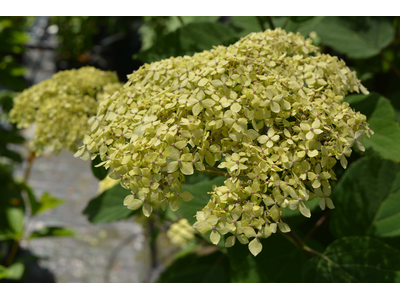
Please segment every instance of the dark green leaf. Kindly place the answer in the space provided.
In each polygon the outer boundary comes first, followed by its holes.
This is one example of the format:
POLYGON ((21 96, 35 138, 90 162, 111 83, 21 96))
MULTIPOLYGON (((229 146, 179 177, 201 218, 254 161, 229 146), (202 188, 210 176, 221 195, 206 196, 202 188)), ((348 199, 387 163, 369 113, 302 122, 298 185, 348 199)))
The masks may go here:
POLYGON ((94 167, 102 162, 100 156, 96 156, 96 157, 91 163, 91 169, 93 174, 97 179, 102 180, 107 176, 108 172, 108 170, 103 167, 104 166, 96 167, 94 167))
POLYGON ((158 282, 163 283, 225 283, 230 282, 229 262, 227 256, 220 252, 216 252, 206 256, 200 256, 196 254, 190 254, 180 258, 173 262, 160 276, 158 282))
MULTIPOLYGON (((284 28, 286 32, 292 32, 297 33, 297 32, 301 33, 304 37, 308 38, 310 31, 315 31, 319 24, 325 17, 321 16, 316 16, 318 17, 290 17, 290 19, 287 23, 286 27, 284 28)), ((278 24, 282 24, 279 26, 282 26, 287 21, 287 17, 278 17, 278 24)))
POLYGON ((368 237, 347 237, 337 240, 329 245, 322 256, 315 257, 308 261, 304 267, 303 274, 303 278, 305 282, 331 282, 338 283, 347 282, 354 283, 361 282, 365 283, 376 282, 382 283, 393 282, 400 282, 400 251, 395 249, 376 239, 368 237))
MULTIPOLYGON (((238 38, 243 37, 253 32, 258 32, 262 31, 261 27, 259 22, 255 16, 232 16, 229 21, 229 25, 233 27, 237 32, 237 34, 238 38)), ((269 26, 265 26, 266 29, 269 26)))
POLYGON ((392 160, 396 162, 400 162, 400 127, 399 123, 395 122, 395 112, 389 100, 382 96, 376 93, 372 93, 368 95, 352 95, 345 98, 346 101, 350 103, 351 107, 367 116, 367 121, 375 134, 370 137, 363 137, 363 143, 366 149, 371 149, 379 154, 381 157, 392 160))
POLYGON ((372 158, 362 158, 351 165, 335 188, 332 197, 336 208, 331 215, 331 230, 336 237, 352 236, 357 235, 367 235, 383 237, 400 238, 400 164, 395 164, 391 161, 372 158))
POLYGON ((273 234, 272 236, 266 239, 261 239, 263 246, 263 250, 255 257, 249 252, 248 245, 242 245, 237 240, 235 245, 227 250, 233 272, 232 273, 232 282, 301 282, 301 272, 303 265, 307 259, 301 251, 283 237, 277 234, 273 234))
POLYGON ((95 198, 91 199, 86 208, 84 209, 83 214, 87 215, 90 222, 95 224, 107 222, 111 222, 123 219, 134 214, 134 211, 127 209, 123 204, 124 198, 129 195, 129 191, 123 188, 119 184, 105 191, 101 194, 95 198))
POLYGON ((367 58, 379 54, 380 51, 390 44, 394 37, 394 30, 387 18, 379 17, 325 17, 315 28, 315 30, 321 39, 323 44, 328 46, 341 53, 345 54, 351 58, 367 58))
POLYGON ((29 237, 29 239, 39 238, 44 237, 73 237, 77 235, 76 231, 72 229, 68 228, 56 227, 46 227, 44 228, 39 230, 32 233, 29 237))
POLYGON ((182 191, 187 191, 191 193, 194 197, 193 199, 188 202, 182 202, 180 207, 175 213, 176 215, 181 216, 187 219, 192 226, 196 221, 195 214, 199 211, 206 206, 211 196, 207 193, 212 191, 212 187, 214 184, 218 186, 222 185, 226 178, 222 177, 217 177, 212 180, 204 180, 199 182, 195 184, 187 184, 183 185, 182 191))
POLYGON ((183 26, 159 39, 151 48, 137 54, 136 58, 149 63, 174 56, 193 55, 194 53, 209 50, 214 46, 225 45, 235 42, 236 36, 235 31, 228 26, 223 24, 206 22, 195 22, 183 26))

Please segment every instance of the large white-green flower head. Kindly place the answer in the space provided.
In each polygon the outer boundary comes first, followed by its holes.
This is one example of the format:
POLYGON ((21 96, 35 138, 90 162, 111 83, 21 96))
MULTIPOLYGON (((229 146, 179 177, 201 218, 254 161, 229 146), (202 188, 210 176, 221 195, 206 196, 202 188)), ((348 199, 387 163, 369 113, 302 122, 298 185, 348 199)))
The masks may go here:
POLYGON ((117 75, 113 72, 108 72, 99 70, 93 67, 82 67, 84 68, 64 71, 60 71, 51 78, 33 86, 25 90, 14 99, 14 106, 10 114, 10 121, 17 124, 18 128, 25 128, 35 123, 35 134, 30 143, 30 149, 38 155, 46 148, 58 153, 63 148, 76 151, 85 133, 89 131, 88 119, 96 115, 98 107, 99 101, 103 99, 105 93, 111 94, 122 86, 118 81, 117 75))
POLYGON ((338 160, 345 169, 354 142, 360 150, 364 149, 360 141, 364 133, 370 133, 365 116, 352 110, 342 98, 350 92, 368 93, 352 71, 339 58, 319 53, 317 47, 300 35, 277 29, 248 35, 229 47, 219 46, 211 50, 189 56, 172 58, 145 65, 129 76, 122 92, 116 93, 101 103, 90 134, 76 155, 86 159, 100 155, 104 167, 112 170, 109 177, 121 180, 121 185, 132 192, 123 203, 130 209, 142 209, 145 216, 149 216, 155 206, 177 210, 183 201, 190 201, 193 196, 181 190, 185 177, 197 172, 219 173, 226 176, 224 185, 215 187, 203 209, 197 213, 194 227, 203 234, 211 232, 211 241, 217 245, 221 235, 226 235, 226 247, 234 246, 236 240, 248 245, 252 254, 257 255, 262 249, 261 238, 266 238, 277 231, 288 232, 291 228, 282 220, 284 208, 298 210, 306 217, 310 217, 309 201, 318 196, 321 209, 332 208, 330 180, 336 180, 332 168, 338 160))

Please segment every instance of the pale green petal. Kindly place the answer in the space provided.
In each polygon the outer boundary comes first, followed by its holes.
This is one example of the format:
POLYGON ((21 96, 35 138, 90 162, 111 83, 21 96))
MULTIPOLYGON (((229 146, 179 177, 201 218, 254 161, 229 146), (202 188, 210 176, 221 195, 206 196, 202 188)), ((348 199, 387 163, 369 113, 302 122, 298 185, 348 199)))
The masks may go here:
POLYGON ((129 204, 128 209, 135 210, 139 209, 142 205, 143 203, 144 202, 138 199, 133 199, 129 204))
POLYGON ((174 162, 170 162, 167 167, 168 173, 172 173, 178 170, 178 166, 179 166, 177 161, 172 161, 174 162))
POLYGON ((153 210, 153 208, 150 204, 146 202, 145 204, 144 202, 143 208, 142 210, 144 215, 147 217, 149 217, 151 214, 153 210))
POLYGON ((312 217, 311 216, 310 209, 304 204, 306 203, 300 202, 299 205, 299 209, 302 215, 308 218, 312 217))
POLYGON ((177 197, 173 197, 169 199, 169 204, 172 211, 177 211, 180 207, 181 203, 179 198, 177 197))
POLYGON ((203 106, 198 103, 194 105, 192 109, 194 115, 196 116, 203 110, 203 106))
POLYGON ((228 247, 226 248, 234 246, 235 244, 236 239, 235 236, 231 236, 227 238, 225 242, 225 247, 228 247))
POLYGON ((191 200, 192 198, 193 200, 193 196, 190 192, 186 191, 182 191, 184 192, 179 193, 179 197, 181 197, 183 201, 187 201, 186 202, 191 200))
POLYGON ((281 232, 286 233, 291 231, 290 227, 285 223, 281 222, 278 225, 279 228, 281 232))
POLYGON ((220 240, 220 234, 215 230, 213 230, 210 235, 210 239, 213 244, 217 245, 220 240))
POLYGON ((206 221, 198 221, 192 226, 196 229, 201 233, 204 235, 205 234, 211 230, 212 230, 212 226, 206 221))
POLYGON ((181 172, 185 175, 192 175, 194 172, 192 163, 186 162, 181 162, 181 169, 180 167, 181 172))
POLYGON ((262 245, 258 238, 255 238, 250 242, 248 247, 249 247, 250 252, 255 256, 257 256, 262 250, 262 245))

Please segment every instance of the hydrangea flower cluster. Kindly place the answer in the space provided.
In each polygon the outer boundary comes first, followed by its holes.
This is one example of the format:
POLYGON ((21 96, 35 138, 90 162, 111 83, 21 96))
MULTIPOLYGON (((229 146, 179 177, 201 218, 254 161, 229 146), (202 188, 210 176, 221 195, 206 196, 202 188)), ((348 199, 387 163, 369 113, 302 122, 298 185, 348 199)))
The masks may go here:
POLYGON ((10 121, 17 124, 18 128, 25 128, 34 123, 36 125, 35 132, 35 136, 31 139, 30 149, 38 155, 42 153, 45 147, 57 153, 63 148, 69 149, 73 151, 77 150, 79 141, 82 141, 84 134, 90 130, 88 123, 89 118, 96 115, 99 101, 103 100, 104 94, 111 94, 122 87, 118 80, 117 75, 113 72, 108 72, 99 70, 93 67, 82 67, 84 68, 64 71, 59 72, 51 78, 29 88, 20 93, 14 100, 14 106, 10 113, 10 121))
POLYGON ((214 186, 209 201, 196 215, 197 221, 194 226, 202 235, 211 232, 210 239, 216 245, 222 235, 230 235, 225 239, 227 247, 233 246, 237 240, 243 244, 248 244, 252 254, 257 255, 262 249, 261 238, 266 238, 277 231, 289 232, 290 228, 283 220, 283 209, 299 210, 306 218, 311 216, 307 203, 318 195, 321 209, 334 208, 329 181, 336 179, 332 168, 338 160, 345 169, 354 143, 361 150, 365 150, 359 139, 365 134, 374 133, 369 129, 365 116, 351 109, 342 99, 350 92, 368 93, 352 71, 337 57, 321 54, 309 39, 304 39, 300 34, 286 33, 282 28, 248 35, 229 47, 221 46, 192 56, 176 57, 145 65, 131 75, 121 92, 116 93, 101 103, 96 117, 92 119, 92 134, 85 139, 85 143, 76 154, 86 159, 100 155, 102 162, 98 165, 111 169, 110 178, 121 179, 121 185, 132 192, 123 202, 128 208, 134 210, 142 208, 144 215, 149 216, 158 204, 165 210, 168 204, 173 211, 177 210, 183 201, 190 201, 193 196, 187 192, 180 192, 186 177, 197 171, 223 175, 227 178, 222 186, 214 186))
POLYGON ((173 244, 174 244, 183 248, 191 241, 195 239, 195 230, 192 228, 187 219, 183 218, 177 222, 173 223, 170 227, 167 232, 167 236, 173 244))

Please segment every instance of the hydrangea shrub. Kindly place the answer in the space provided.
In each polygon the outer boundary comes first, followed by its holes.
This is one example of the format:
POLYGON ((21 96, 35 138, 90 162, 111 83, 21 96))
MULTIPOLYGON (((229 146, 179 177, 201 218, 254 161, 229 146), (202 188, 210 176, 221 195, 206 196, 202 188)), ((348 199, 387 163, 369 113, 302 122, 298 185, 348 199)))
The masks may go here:
POLYGON ((17 124, 17 128, 25 128, 35 123, 35 134, 31 141, 30 149, 39 155, 47 148, 57 153, 63 148, 76 151, 86 132, 90 131, 90 126, 87 120, 96 114, 99 102, 103 99, 104 94, 110 94, 122 87, 115 72, 102 71, 92 67, 83 67, 83 68, 64 71, 60 71, 51 78, 33 86, 25 90, 14 99, 14 106, 10 113, 10 121, 17 124))
POLYGON ((283 208, 294 210, 309 218, 311 214, 307 204, 317 197, 321 209, 334 208, 329 181, 337 179, 332 168, 338 161, 345 169, 354 144, 363 152, 362 137, 373 133, 369 128, 365 116, 353 110, 343 99, 350 92, 368 93, 352 71, 338 58, 320 53, 310 40, 296 34, 277 29, 248 35, 229 47, 222 46, 190 56, 176 57, 145 65, 129 76, 122 90, 105 99, 100 105, 96 116, 89 120, 92 133, 86 136, 76 155, 84 159, 95 158, 98 154, 103 162, 98 165, 111 170, 109 177, 121 181, 121 185, 132 192, 123 202, 131 210, 142 209, 144 216, 150 216, 155 207, 176 211, 183 201, 189 201, 194 197, 188 192, 180 192, 187 176, 200 172, 226 176, 223 186, 214 186, 208 202, 196 215, 197 221, 194 226, 202 235, 211 232, 210 239, 216 245, 222 235, 226 235, 225 246, 231 248, 237 241, 248 245, 252 254, 257 255, 262 249, 261 238, 267 238, 278 230, 284 233, 292 229, 284 222, 283 208))

